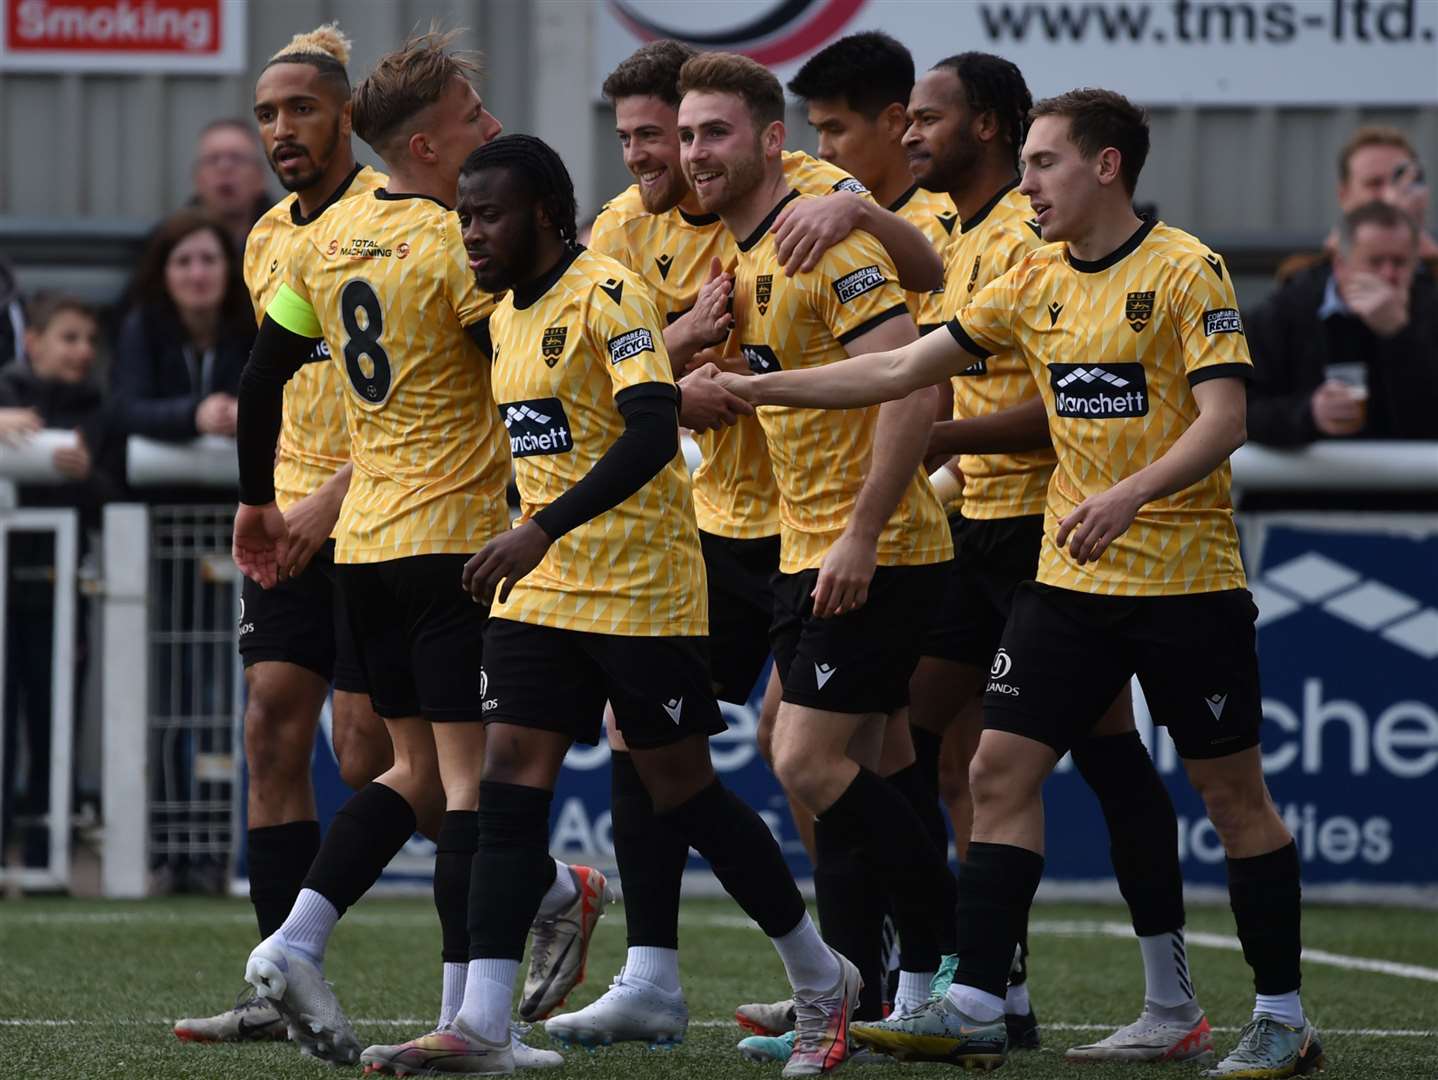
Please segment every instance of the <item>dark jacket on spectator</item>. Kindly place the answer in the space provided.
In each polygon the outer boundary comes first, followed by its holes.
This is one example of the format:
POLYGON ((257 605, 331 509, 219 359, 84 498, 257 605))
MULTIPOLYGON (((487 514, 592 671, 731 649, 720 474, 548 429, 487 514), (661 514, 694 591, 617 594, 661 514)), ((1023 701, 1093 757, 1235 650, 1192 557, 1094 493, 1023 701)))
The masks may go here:
POLYGON ((111 387, 117 419, 124 433, 171 440, 196 438, 195 413, 200 401, 214 392, 237 394, 240 375, 253 341, 253 327, 223 333, 215 347, 200 354, 187 340, 184 329, 175 316, 155 307, 133 309, 123 322, 111 370, 111 387))
POLYGON ((79 431, 91 458, 91 473, 85 480, 51 485, 23 485, 19 492, 22 505, 56 507, 72 506, 80 509, 86 527, 98 527, 103 503, 121 498, 123 493, 123 445, 98 387, 92 383, 74 384, 40 379, 26 367, 13 363, 0 371, 0 407, 30 408, 39 414, 46 428, 79 431))
POLYGON ((1255 369, 1248 391, 1247 429, 1251 441, 1278 446, 1298 446, 1323 438, 1312 417, 1311 396, 1324 380, 1327 364, 1364 361, 1368 370, 1367 424, 1355 439, 1438 439, 1438 286, 1425 269, 1416 274, 1410 295, 1410 325, 1391 338, 1380 338, 1355 316, 1341 313, 1319 318, 1332 270, 1326 262, 1301 271, 1243 318, 1255 369))

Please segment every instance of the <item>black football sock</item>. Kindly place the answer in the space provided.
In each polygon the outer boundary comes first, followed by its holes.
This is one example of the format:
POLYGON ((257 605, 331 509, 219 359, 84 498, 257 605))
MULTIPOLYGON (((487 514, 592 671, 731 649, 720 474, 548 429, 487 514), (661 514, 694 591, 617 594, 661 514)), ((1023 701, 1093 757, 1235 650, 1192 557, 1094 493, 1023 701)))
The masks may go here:
POLYGON ((468 909, 469 959, 509 959, 518 961, 522 958, 525 940, 545 894, 555 880, 556 866, 548 851, 548 828, 552 793, 544 789, 483 780, 480 787, 479 834, 473 865, 468 909))
POLYGON ((863 1020, 882 1020, 885 983, 883 948, 883 919, 886 912, 885 894, 876 874, 867 872, 858 853, 834 827, 820 821, 815 823, 816 864, 814 868, 814 886, 821 933, 825 942, 849 959, 859 970, 864 983, 853 1018, 863 1020))
POLYGON ((953 921, 953 877, 909 803, 898 790, 871 771, 861 768, 847 789, 818 819, 831 825, 859 849, 868 869, 885 883, 900 938, 904 970, 933 972, 938 967, 944 923, 953 921))
POLYGON ((958 963, 954 982, 974 987, 1003 1000, 1016 946, 1027 923, 1031 904, 1042 875, 1044 856, 1012 845, 971 842, 958 879, 958 963))
POLYGON ((942 742, 943 736, 911 723, 910 728, 911 739, 915 753, 915 761, 912 767, 916 769, 917 778, 930 789, 934 800, 938 800, 939 772, 942 742))
POLYGON ((1071 749, 1075 765, 1098 799, 1110 834, 1110 853, 1116 879, 1130 911, 1134 932, 1141 937, 1173 933, 1186 924, 1177 842, 1177 820, 1172 801, 1137 731, 1086 739, 1071 749))
POLYGON ((331 823, 302 887, 314 890, 331 903, 341 915, 373 885, 390 861, 414 833, 416 820, 413 809, 401 795, 383 784, 371 782, 350 798, 340 809, 331 823))
POLYGON ((623 887, 628 946, 678 949, 678 919, 682 880, 690 846, 688 840, 654 813, 653 803, 628 752, 612 752, 611 815, 615 857, 623 887))
POLYGON ((1300 988, 1301 916, 1300 862, 1295 842, 1261 856, 1227 860, 1230 900, 1245 959, 1253 971, 1256 993, 1263 995, 1280 995, 1295 992, 1300 988))
POLYGON ((726 891, 769 938, 781 938, 795 929, 806 915, 805 905, 772 832, 756 812, 716 780, 683 804, 659 816, 703 856, 726 891))
MULTIPOLYGON (((916 814, 935 849, 947 868, 948 858, 949 838, 935 789, 931 789, 922 774, 918 761, 886 778, 904 797, 916 814)), ((953 954, 956 950, 956 927, 952 917, 940 921, 938 944, 940 954, 953 954)), ((944 887, 941 902, 945 911, 954 912, 957 899, 956 887, 952 872, 945 874, 944 887)), ((912 969, 904 962, 904 970, 927 970, 912 969)))
POLYGON ((474 811, 446 811, 443 816, 437 840, 433 885, 433 896, 441 928, 442 962, 448 964, 467 964, 469 957, 468 904, 473 863, 478 841, 478 813, 474 811))
POLYGON ((267 938, 279 928, 291 910, 304 880, 320 849, 321 837, 318 821, 308 820, 250 829, 247 833, 247 855, 251 901, 255 911, 261 940, 267 938))

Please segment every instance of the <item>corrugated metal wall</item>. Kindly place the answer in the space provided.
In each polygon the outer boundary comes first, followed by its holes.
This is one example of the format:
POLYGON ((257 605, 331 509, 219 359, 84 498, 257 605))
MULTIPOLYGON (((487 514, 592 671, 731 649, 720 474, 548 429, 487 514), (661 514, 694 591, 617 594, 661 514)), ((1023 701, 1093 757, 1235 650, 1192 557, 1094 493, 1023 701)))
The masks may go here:
MULTIPOLYGON (((23 218, 153 220, 186 199, 195 134, 217 116, 248 116, 253 82, 261 63, 294 33, 337 18, 356 41, 351 73, 358 78, 409 30, 435 19, 470 28, 469 43, 487 53, 485 96, 510 129, 540 133, 562 150, 575 175, 583 212, 590 212, 630 181, 622 168, 608 110, 591 103, 590 92, 601 74, 589 71, 594 5, 590 0, 249 0, 248 7, 249 72, 231 76, 48 74, 0 73, 0 215, 23 218)), ((1343 140, 1360 122, 1390 122, 1411 133, 1431 170, 1438 170, 1438 107, 1410 110, 1169 108, 1155 112, 1154 149, 1140 188, 1140 199, 1156 202, 1166 219, 1219 241, 1273 234, 1322 234, 1333 216, 1334 159, 1343 140)), ((794 145, 813 145, 800 114, 791 125, 794 145)))

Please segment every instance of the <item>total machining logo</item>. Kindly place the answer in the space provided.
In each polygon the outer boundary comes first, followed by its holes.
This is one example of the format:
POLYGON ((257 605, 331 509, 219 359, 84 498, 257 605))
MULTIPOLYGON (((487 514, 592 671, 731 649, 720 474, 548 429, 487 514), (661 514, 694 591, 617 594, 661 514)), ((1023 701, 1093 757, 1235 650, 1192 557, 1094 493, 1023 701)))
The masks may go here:
POLYGON ((1141 363, 1102 363, 1089 365, 1048 364, 1057 415, 1068 417, 1100 420, 1130 418, 1148 415, 1148 404, 1145 369, 1141 363))
POLYGON ((513 402, 500 405, 500 413, 510 438, 512 456, 517 458, 530 456, 566 453, 573 449, 571 432, 561 402, 556 397, 513 402))
POLYGON ((1368 633, 1372 633, 1430 662, 1438 658, 1438 609, 1424 606, 1419 600, 1381 582, 1363 577, 1360 573, 1316 552, 1309 552, 1269 570, 1249 586, 1259 609, 1257 627, 1272 624, 1310 605, 1319 605, 1324 612, 1368 633))

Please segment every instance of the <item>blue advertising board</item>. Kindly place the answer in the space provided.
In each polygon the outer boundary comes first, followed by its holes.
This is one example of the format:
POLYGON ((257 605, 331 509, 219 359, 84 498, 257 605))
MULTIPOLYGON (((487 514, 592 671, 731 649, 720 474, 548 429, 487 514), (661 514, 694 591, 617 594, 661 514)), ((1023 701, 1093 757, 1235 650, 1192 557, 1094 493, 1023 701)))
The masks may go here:
MULTIPOLYGON (((1297 840, 1307 895, 1341 897, 1438 895, 1438 833, 1432 827, 1438 807, 1438 518, 1407 515, 1309 515, 1252 515, 1241 521, 1247 572, 1259 610, 1258 635, 1264 706, 1263 764, 1273 798, 1297 840)), ((1106 829, 1096 802, 1066 758, 1046 787, 1047 825, 1046 888, 1111 879, 1106 829)), ((608 747, 574 747, 568 756, 554 800, 550 845, 559 858, 612 867, 608 747)), ((723 782, 760 812, 778 837, 797 878, 810 877, 810 868, 778 784, 758 753, 755 738, 763 680, 745 706, 724 705, 729 730, 712 741, 713 762, 723 782)), ((1178 810, 1180 859, 1187 884, 1221 888, 1225 881, 1224 853, 1165 731, 1155 725, 1135 685, 1135 717, 1178 810)), ((316 790, 324 820, 347 794, 323 733, 316 754, 316 790)), ((393 865, 386 880, 423 881, 432 860, 432 846, 418 837, 393 865)))

